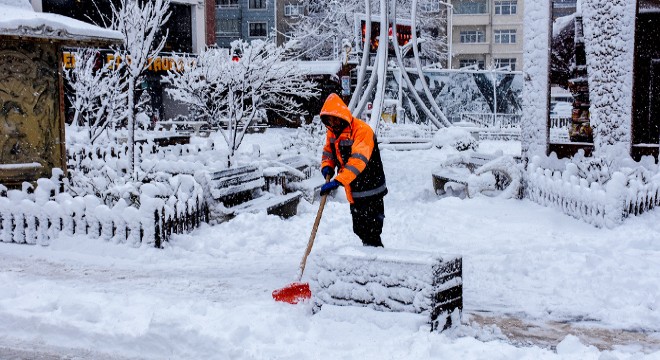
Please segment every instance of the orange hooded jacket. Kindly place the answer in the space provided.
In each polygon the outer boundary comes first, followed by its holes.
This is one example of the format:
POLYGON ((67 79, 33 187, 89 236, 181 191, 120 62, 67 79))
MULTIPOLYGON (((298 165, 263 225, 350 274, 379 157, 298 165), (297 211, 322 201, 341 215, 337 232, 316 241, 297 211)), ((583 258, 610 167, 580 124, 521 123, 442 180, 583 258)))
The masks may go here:
POLYGON ((338 166, 339 170, 335 179, 344 186, 347 198, 350 203, 376 196, 384 196, 387 192, 382 164, 374 132, 368 124, 361 120, 353 117, 349 109, 337 94, 331 94, 325 102, 320 114, 322 120, 327 127, 326 140, 323 151, 321 167, 329 166, 333 168, 338 166), (347 123, 341 134, 335 135, 324 117, 329 115, 342 119, 347 123))

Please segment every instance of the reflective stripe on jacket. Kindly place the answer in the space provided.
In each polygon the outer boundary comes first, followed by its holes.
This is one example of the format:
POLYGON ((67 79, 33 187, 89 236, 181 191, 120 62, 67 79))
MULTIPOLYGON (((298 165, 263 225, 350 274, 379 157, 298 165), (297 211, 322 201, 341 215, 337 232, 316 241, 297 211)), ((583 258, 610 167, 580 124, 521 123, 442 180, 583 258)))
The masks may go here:
POLYGON ((327 166, 340 168, 335 179, 344 186, 347 198, 350 203, 375 196, 384 196, 387 192, 382 162, 374 133, 370 126, 362 120, 353 117, 344 102, 335 94, 331 94, 325 102, 320 115, 331 115, 342 119, 348 123, 338 138, 328 127, 322 158, 321 168, 327 166))

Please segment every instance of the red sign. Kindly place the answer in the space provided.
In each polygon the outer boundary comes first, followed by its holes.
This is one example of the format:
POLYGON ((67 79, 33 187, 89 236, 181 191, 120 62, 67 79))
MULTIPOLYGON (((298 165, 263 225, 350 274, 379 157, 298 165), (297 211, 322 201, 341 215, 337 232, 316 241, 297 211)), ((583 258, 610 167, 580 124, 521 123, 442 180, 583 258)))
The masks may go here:
MULTIPOLYGON (((412 29, 410 25, 397 24, 396 30, 397 36, 397 42, 399 46, 403 46, 410 42, 412 38, 412 29)), ((376 21, 371 21, 371 27, 370 52, 376 52, 378 47, 379 42, 380 30, 380 22, 376 21)), ((366 21, 362 19, 361 24, 361 31, 362 43, 364 43, 366 35, 366 21)), ((388 35, 391 39, 393 33, 392 24, 389 25, 388 31, 388 35)), ((390 44, 389 52, 393 54, 394 48, 393 50, 391 42, 390 44)))

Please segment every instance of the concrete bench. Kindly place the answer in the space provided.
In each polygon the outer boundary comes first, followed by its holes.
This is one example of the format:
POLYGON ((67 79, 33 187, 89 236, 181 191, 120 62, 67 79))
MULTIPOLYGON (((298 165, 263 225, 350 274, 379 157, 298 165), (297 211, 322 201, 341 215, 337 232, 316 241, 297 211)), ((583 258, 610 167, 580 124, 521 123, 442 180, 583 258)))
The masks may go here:
POLYGON ((315 308, 319 309, 325 304, 340 306, 354 306, 367 307, 378 311, 415 313, 427 316, 432 330, 438 329, 443 330, 452 325, 452 314, 460 314, 463 308, 462 293, 462 260, 460 256, 418 251, 365 247, 346 247, 316 254, 312 258, 312 265, 309 271, 315 308))

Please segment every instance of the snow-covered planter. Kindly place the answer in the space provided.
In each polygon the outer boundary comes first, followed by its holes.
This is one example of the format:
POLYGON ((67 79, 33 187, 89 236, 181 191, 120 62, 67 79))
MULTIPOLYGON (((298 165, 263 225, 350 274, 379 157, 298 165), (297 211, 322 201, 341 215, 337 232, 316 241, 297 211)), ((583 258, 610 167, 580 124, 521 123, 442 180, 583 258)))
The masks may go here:
POLYGON ((477 142, 470 132, 464 129, 456 127, 447 127, 438 130, 433 139, 434 146, 438 148, 453 148, 459 151, 472 150, 476 150, 477 142))
POLYGON ((567 161, 563 162, 546 158, 535 156, 528 165, 525 175, 525 196, 533 201, 545 206, 550 206, 561 209, 564 213, 599 227, 613 227, 623 222, 626 217, 639 214, 660 205, 660 174, 639 165, 632 167, 624 167, 614 170, 599 159, 587 159, 578 157, 571 162, 567 161))

